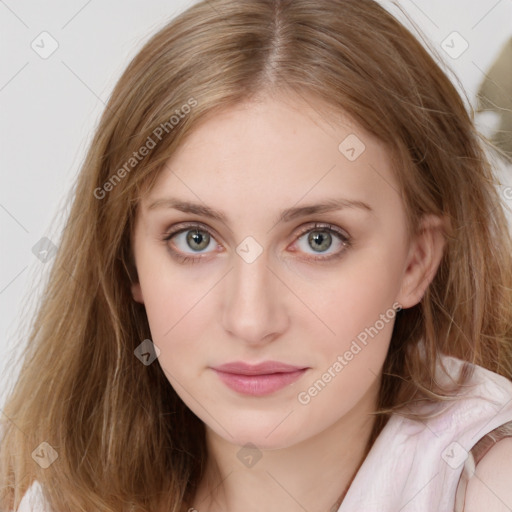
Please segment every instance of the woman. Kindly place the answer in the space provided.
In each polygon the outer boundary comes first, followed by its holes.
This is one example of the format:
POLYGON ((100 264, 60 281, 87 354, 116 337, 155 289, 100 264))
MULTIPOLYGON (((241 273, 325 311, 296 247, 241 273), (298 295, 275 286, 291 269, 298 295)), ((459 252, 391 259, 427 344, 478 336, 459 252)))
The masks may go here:
POLYGON ((493 467, 510 476, 512 401, 512 244, 491 169, 469 115, 452 84, 416 39, 376 2, 365 0, 305 2, 212 0, 194 5, 154 36, 128 66, 112 94, 80 174, 72 208, 17 386, 7 404, 1 458, 2 508, 28 510, 33 496, 43 498, 48 510, 152 511, 233 510, 446 511, 512 507, 509 487, 493 475, 493 467))

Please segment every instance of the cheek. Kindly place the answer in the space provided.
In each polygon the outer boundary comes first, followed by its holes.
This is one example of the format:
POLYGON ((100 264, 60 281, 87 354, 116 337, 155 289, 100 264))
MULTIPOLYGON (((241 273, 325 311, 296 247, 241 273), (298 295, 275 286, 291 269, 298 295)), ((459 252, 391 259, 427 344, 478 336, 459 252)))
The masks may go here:
POLYGON ((316 363, 308 378, 297 392, 297 402, 309 417, 321 417, 327 424, 346 414, 357 404, 370 389, 378 385, 378 376, 386 358, 397 312, 393 308, 396 284, 390 272, 384 279, 381 267, 367 268, 360 262, 361 268, 354 267, 353 271, 340 278, 313 307, 320 311, 325 324, 329 326, 331 333, 319 322, 315 322, 314 333, 310 329, 308 337, 316 342, 310 346, 310 352, 316 363))
POLYGON ((192 265, 178 265, 163 247, 149 249, 141 248, 137 261, 137 269, 145 307, 152 334, 155 338, 165 342, 174 332, 194 311, 196 307, 204 298, 207 292, 214 285, 215 275, 207 274, 202 264, 192 265))
POLYGON ((323 293, 319 293, 319 288, 309 285, 309 296, 312 300, 311 309, 317 311, 324 323, 314 322, 313 332, 310 328, 308 337, 314 340, 314 354, 316 365, 308 380, 299 391, 298 402, 308 410, 323 410, 325 414, 343 414, 356 404, 372 385, 376 385, 376 380, 387 355, 396 315, 393 305, 398 292, 403 262, 393 249, 376 247, 374 251, 362 251, 355 257, 346 259, 330 279, 323 279, 323 293))
POLYGON ((153 343, 161 350, 158 361, 173 386, 186 379, 193 379, 198 366, 197 361, 201 354, 206 349, 205 340, 212 327, 208 319, 211 315, 213 288, 218 278, 214 275, 197 276, 203 272, 198 267, 182 268, 169 261, 158 261, 154 258, 146 265, 140 265, 139 278, 153 343))
MULTIPOLYGON (((367 250, 345 259, 337 269, 323 275, 321 279, 310 279, 303 281, 298 293, 305 298, 313 311, 317 312, 324 325, 320 322, 313 323, 318 329, 322 328, 326 335, 324 339, 333 341, 340 348, 365 329, 376 323, 383 314, 393 315, 392 306, 399 291, 402 268, 402 262, 396 253, 374 250, 367 250)), ((380 321, 378 326, 382 329, 380 321)))

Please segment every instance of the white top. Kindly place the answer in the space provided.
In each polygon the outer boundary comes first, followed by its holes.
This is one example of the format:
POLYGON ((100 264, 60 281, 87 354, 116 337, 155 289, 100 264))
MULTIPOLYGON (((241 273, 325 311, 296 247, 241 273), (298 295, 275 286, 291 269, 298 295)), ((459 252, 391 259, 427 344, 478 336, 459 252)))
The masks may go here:
POLYGON ((51 512, 50 508, 46 505, 48 505, 43 498, 40 484, 36 479, 24 495, 17 510, 19 512, 51 512))
MULTIPOLYGON (((479 440, 498 427, 512 421, 512 382, 505 378, 476 365, 469 387, 454 401, 435 404, 436 417, 420 422, 393 415, 381 432, 355 477, 338 511, 339 512, 453 512, 456 492, 463 469, 467 470, 475 462, 470 451, 479 440)), ((36 480, 22 498, 18 512, 51 512, 44 502, 39 484, 36 480)), ((452 357, 441 356, 450 375, 457 376, 463 362, 452 357)), ((438 369, 438 381, 447 381, 447 376, 438 369)), ((419 410, 418 406, 410 405, 411 410, 419 410)))
MULTIPOLYGON (((407 419, 397 415, 391 417, 374 444, 355 477, 340 507, 337 512, 453 512, 457 488, 463 469, 471 474, 474 467, 473 454, 468 454, 478 441, 498 427, 512 421, 512 382, 504 377, 476 365, 472 378, 467 383, 472 385, 456 401, 439 403, 429 409, 438 412, 436 417, 421 422, 407 419)), ((450 375, 457 376, 463 362, 451 357, 441 356, 450 375)), ((436 377, 437 381, 450 382, 438 365, 436 377)), ((460 501, 456 510, 462 510, 460 501)), ((512 434, 510 427, 507 436, 512 434)))

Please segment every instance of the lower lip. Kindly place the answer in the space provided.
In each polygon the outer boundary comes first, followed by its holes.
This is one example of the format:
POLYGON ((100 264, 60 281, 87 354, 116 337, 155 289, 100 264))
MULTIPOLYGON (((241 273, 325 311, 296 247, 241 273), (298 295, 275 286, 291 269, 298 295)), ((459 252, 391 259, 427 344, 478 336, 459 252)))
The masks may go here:
POLYGON ((293 372, 256 375, 247 375, 228 373, 217 370, 215 371, 221 380, 229 387, 235 391, 243 394, 255 396, 261 396, 269 394, 281 389, 299 379, 305 373, 306 369, 302 369, 293 372))

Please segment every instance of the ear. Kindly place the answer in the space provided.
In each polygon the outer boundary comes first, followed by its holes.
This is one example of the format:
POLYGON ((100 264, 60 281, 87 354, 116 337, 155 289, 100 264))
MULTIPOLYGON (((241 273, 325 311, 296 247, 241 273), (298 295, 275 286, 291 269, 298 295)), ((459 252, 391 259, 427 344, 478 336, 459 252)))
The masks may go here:
POLYGON ((133 299, 137 302, 144 304, 141 286, 140 285, 137 271, 133 254, 131 251, 128 260, 127 271, 131 285, 131 291, 133 299))
POLYGON ((142 290, 139 282, 133 282, 131 285, 131 289, 132 295, 135 301, 144 304, 143 296, 142 294, 142 290))
POLYGON ((444 234, 444 222, 442 218, 432 214, 423 216, 418 233, 411 243, 401 287, 400 292, 396 300, 400 303, 403 309, 412 307, 420 302, 427 288, 435 276, 443 255, 446 240, 444 234))

